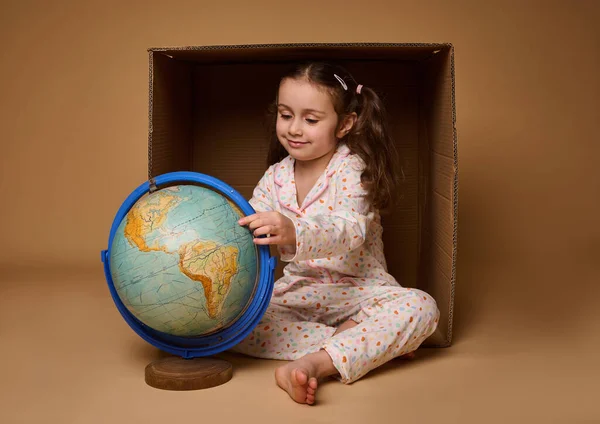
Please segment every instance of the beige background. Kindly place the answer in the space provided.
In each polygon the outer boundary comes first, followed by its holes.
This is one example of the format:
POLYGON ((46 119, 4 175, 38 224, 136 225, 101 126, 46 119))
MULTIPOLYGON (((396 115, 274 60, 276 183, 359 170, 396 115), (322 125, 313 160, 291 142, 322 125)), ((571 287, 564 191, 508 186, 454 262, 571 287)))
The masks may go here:
POLYGON ((600 141, 598 135, 600 84, 600 1, 496 1, 406 2, 373 0, 366 2, 338 1, 263 2, 137 2, 97 1, 83 2, 1 1, 0 8, 0 193, 0 365, 0 422, 162 422, 166 419, 211 419, 277 422, 283 413, 293 422, 362 422, 366 419, 391 419, 408 422, 501 422, 599 422, 597 361, 600 325, 597 304, 600 279, 600 141), (145 387, 142 368, 157 353, 131 332, 118 315, 108 295, 101 268, 100 250, 106 248, 109 226, 123 199, 146 177, 147 153, 148 46, 301 42, 452 42, 456 50, 456 85, 459 150, 459 248, 454 347, 424 352, 411 364, 395 362, 350 388, 332 382, 321 387, 321 407, 305 408, 290 402, 271 382, 275 362, 232 358, 237 370, 232 381, 214 390, 189 393, 168 393, 145 387), (232 398, 239 404, 226 407, 232 398))

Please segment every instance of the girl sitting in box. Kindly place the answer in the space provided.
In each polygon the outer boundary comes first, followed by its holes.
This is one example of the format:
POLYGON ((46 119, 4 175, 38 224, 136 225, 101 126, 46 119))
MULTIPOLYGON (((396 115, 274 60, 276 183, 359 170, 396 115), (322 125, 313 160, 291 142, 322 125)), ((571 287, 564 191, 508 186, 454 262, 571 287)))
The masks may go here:
POLYGON ((270 305, 261 322, 246 339, 232 349, 251 356, 293 361, 276 369, 276 383, 298 403, 314 404, 319 378, 334 376, 346 384, 352 383, 377 367, 396 357, 410 355, 435 331, 440 313, 433 298, 421 290, 403 287, 388 273, 384 254, 379 210, 390 206, 398 190, 399 172, 394 144, 388 133, 382 102, 374 91, 357 83, 344 68, 326 63, 309 63, 299 67, 281 79, 276 102, 276 127, 269 155, 270 166, 256 187, 250 203, 257 212, 238 221, 254 232, 256 245, 277 245, 282 261, 287 262, 283 277, 276 282, 270 305))

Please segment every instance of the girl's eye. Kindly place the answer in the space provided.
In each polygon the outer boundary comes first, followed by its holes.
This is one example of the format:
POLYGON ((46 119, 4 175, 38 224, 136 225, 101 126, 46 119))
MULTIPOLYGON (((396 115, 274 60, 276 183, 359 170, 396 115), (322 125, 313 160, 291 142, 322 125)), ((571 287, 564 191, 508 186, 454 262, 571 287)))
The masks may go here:
POLYGON ((284 114, 280 114, 281 118, 285 120, 291 119, 292 118, 291 115, 284 114))
POLYGON ((315 119, 306 119, 306 121, 310 124, 315 124, 319 121, 315 119))

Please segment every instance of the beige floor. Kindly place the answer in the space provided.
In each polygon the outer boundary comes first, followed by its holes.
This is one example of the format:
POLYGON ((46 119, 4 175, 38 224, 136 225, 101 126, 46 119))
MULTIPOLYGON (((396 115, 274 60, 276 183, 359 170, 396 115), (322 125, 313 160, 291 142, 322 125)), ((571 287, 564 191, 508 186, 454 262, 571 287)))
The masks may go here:
MULTIPOLYGON (((559 423, 600 422, 599 356, 591 347, 597 346, 599 326, 591 294, 553 287, 565 297, 550 297, 533 309, 524 308, 533 292, 519 293, 511 289, 516 283, 503 286, 500 272, 477 287, 467 275, 461 288, 473 292, 457 296, 462 308, 457 310, 455 345, 447 349, 423 349, 413 362, 395 360, 350 387, 333 380, 322 384, 318 393, 318 405, 311 407, 295 404, 274 385, 273 374, 277 362, 226 355, 234 364, 234 377, 227 384, 208 390, 189 392, 170 392, 154 389, 146 385, 143 378, 145 365, 161 354, 134 334, 120 317, 109 296, 99 264, 97 269, 82 271, 4 272, 0 285, 0 332, 2 375, 0 382, 0 423, 165 423, 169 422, 360 423, 374 421, 403 423, 559 423)), ((589 273, 580 284, 590 284, 600 281, 598 274, 589 273)))

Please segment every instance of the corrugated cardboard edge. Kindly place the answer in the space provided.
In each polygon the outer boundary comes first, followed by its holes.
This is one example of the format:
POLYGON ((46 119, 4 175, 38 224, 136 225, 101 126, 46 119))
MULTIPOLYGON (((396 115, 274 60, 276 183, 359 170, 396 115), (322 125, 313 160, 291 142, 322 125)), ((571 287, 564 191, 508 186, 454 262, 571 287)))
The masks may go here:
POLYGON ((153 90, 154 82, 154 76, 153 72, 154 68, 153 57, 153 51, 149 49, 148 51, 149 57, 149 90, 148 119, 148 178, 152 183, 152 148, 153 126, 153 118, 154 96, 153 90))
POLYGON ((453 209, 453 238, 451 288, 448 323, 447 339, 446 348, 452 344, 453 330, 453 321, 455 298, 456 270, 458 234, 458 140, 456 124, 457 119, 456 114, 455 83, 455 66, 454 47, 452 44, 448 44, 450 50, 451 70, 451 79, 452 87, 451 91, 452 113, 453 137, 453 150, 454 170, 453 193, 452 205, 453 209))
POLYGON ((283 44, 259 44, 225 45, 152 47, 147 49, 149 57, 149 86, 148 133, 148 179, 152 180, 152 142, 153 126, 152 122, 153 106, 153 54, 157 52, 191 50, 222 50, 274 48, 300 48, 323 47, 341 48, 348 47, 373 47, 377 48, 394 47, 419 47, 448 48, 451 62, 451 97, 452 109, 454 174, 452 208, 453 206, 453 235, 452 258, 451 293, 450 300, 446 343, 437 347, 448 347, 452 345, 453 329, 453 321, 455 297, 456 273, 458 233, 458 141, 456 125, 455 73, 454 45, 450 43, 285 43, 283 44))
POLYGON ((452 44, 448 43, 284 43, 282 44, 251 44, 229 45, 216 45, 194 46, 172 46, 154 47, 148 48, 148 52, 180 51, 185 50, 223 50, 244 49, 279 48, 301 48, 324 47, 384 47, 443 47, 452 48, 452 44))

